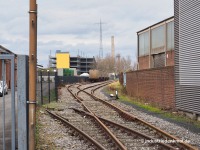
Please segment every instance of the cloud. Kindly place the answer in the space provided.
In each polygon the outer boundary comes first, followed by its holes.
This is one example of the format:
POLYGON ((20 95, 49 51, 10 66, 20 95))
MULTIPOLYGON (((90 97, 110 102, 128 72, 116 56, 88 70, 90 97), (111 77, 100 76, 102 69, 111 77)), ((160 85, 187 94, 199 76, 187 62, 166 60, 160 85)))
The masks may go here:
MULTIPOLYGON (((104 24, 102 25, 103 35, 103 44, 104 54, 111 52, 111 36, 115 35, 115 43, 116 53, 119 53, 123 56, 130 55, 133 61, 136 61, 137 41, 136 32, 173 15, 173 0, 117 0, 84 0, 86 1, 80 0, 51 0, 45 1, 41 0, 37 0, 38 6, 38 62, 46 67, 48 63, 48 56, 52 49, 52 54, 58 49, 65 51, 69 51, 73 56, 81 53, 86 56, 90 57, 98 55, 99 51, 99 24, 100 18, 104 24)), ((17 1, 13 0, 7 0, 0 3, 1 10, 0 15, 1 22, 0 27, 0 44, 17 53, 24 54, 22 53, 28 54, 29 44, 29 13, 28 15, 29 7, 29 1, 25 0, 21 0, 17 1)))

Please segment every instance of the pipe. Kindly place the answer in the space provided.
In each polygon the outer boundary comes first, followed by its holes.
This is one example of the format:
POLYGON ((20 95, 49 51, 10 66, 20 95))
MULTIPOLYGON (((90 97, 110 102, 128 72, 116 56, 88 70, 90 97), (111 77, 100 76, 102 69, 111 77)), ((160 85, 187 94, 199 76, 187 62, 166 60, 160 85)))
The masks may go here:
POLYGON ((37 55, 37 7, 36 0, 30 0, 30 4, 29 19, 29 30, 30 28, 29 35, 29 103, 28 101, 29 107, 29 134, 28 138, 29 144, 29 150, 35 150, 35 133, 36 115, 36 73, 37 55))

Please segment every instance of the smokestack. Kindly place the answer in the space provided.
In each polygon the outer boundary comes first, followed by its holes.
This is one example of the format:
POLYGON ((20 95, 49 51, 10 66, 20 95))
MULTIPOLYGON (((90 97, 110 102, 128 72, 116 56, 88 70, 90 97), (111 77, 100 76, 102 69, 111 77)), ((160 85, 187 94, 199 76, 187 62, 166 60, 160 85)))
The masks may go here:
POLYGON ((115 49, 114 40, 114 36, 111 36, 111 54, 112 58, 115 58, 115 49))

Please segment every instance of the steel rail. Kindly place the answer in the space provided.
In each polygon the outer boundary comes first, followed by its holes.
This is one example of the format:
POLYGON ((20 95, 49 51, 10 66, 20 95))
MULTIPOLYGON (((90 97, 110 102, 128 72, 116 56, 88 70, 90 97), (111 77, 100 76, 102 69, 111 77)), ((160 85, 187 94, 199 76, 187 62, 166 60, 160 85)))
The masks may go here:
POLYGON ((69 86, 68 85, 67 89, 76 100, 80 103, 81 103, 80 99, 78 98, 76 93, 74 94, 70 88, 75 85, 73 85, 73 84, 69 86))
POLYGON ((99 149, 104 150, 106 150, 102 145, 87 134, 80 130, 70 123, 63 117, 61 117, 61 116, 51 112, 52 111, 50 111, 46 109, 47 112, 52 116, 61 121, 62 121, 62 123, 68 126, 72 129, 76 131, 74 132, 77 132, 87 139, 88 140, 93 144, 99 149))
POLYGON ((79 87, 76 87, 80 90, 77 92, 77 96, 80 92, 84 92, 84 90, 95 87, 97 86, 102 87, 107 85, 113 82, 114 81, 107 81, 99 84, 93 85, 82 89, 81 90, 79 85, 79 87), (101 86, 99 86, 99 85, 100 85, 101 86))
MULTIPOLYGON (((83 90, 88 89, 96 86, 92 86, 82 89, 77 88, 81 91, 78 91, 77 94, 78 96, 78 93, 83 92, 89 95, 96 100, 103 102, 105 104, 110 107, 114 109, 123 117, 131 121, 137 121, 142 124, 150 128, 151 129, 155 130, 159 136, 163 136, 161 137, 166 138, 177 140, 175 141, 181 141, 180 139, 172 135, 171 135, 164 131, 144 121, 131 114, 130 114, 114 105, 115 104, 112 104, 106 101, 95 96, 94 95, 94 91, 104 86, 106 86, 102 84, 102 85, 96 88, 91 90, 91 93, 89 93, 83 90)), ((176 143, 176 145, 177 145, 182 149, 186 148, 192 150, 194 150, 198 149, 186 143, 180 142, 181 143, 176 143)))
MULTIPOLYGON (((160 133, 162 137, 165 137, 176 140, 177 141, 181 141, 180 139, 156 127, 140 119, 135 116, 132 115, 116 106, 115 105, 108 102, 100 98, 95 96, 93 92, 100 88, 103 86, 95 88, 91 92, 91 94, 85 91, 83 91, 95 99, 102 102, 108 106, 109 106, 114 109, 120 114, 127 119, 133 121, 137 121, 158 132, 158 134, 160 133)), ((181 149, 185 149, 186 148, 190 150, 196 150, 198 149, 193 146, 186 143, 181 142, 179 143, 175 143, 180 146, 181 149)))
MULTIPOLYGON (((130 133, 135 134, 140 137, 145 139, 150 140, 156 141, 156 139, 149 136, 145 134, 139 132, 135 130, 131 129, 127 127, 117 123, 101 117, 96 116, 98 117, 96 118, 98 118, 102 121, 106 123, 111 124, 118 127, 128 131, 128 132, 132 132, 130 133)), ((155 145, 157 144, 163 147, 164 148, 166 148, 171 150, 175 150, 177 149, 167 144, 163 143, 152 143, 155 145)), ((70 108, 72 109, 76 112, 86 115, 90 117, 94 117, 89 113, 75 108, 70 108)))
POLYGON ((98 122, 100 126, 109 136, 121 150, 126 150, 127 149, 115 136, 101 121, 96 117, 92 111, 90 111, 90 109, 85 105, 83 101, 81 101, 79 97, 73 93, 72 92, 69 88, 70 87, 67 88, 70 93, 74 95, 74 97, 76 97, 78 101, 82 103, 83 107, 90 113, 92 114, 94 119, 98 122))
MULTIPOLYGON (((113 82, 114 81, 108 81, 104 82, 90 86, 86 87, 87 88, 80 89, 80 85, 79 87, 77 87, 80 91, 78 93, 84 90, 98 86, 103 86, 101 85, 105 86, 113 82)), ((81 84, 81 86, 82 86, 82 85, 81 84)))
MULTIPOLYGON (((108 102, 104 100, 99 98, 99 97, 94 96, 94 91, 95 91, 100 88, 109 84, 104 82, 105 83, 101 83, 97 85, 93 85, 94 86, 87 87, 83 89, 80 89, 80 85, 79 87, 76 87, 80 90, 76 93, 76 97, 82 100, 78 95, 81 92, 83 92, 89 95, 96 100, 97 100, 116 110, 120 115, 128 120, 136 122, 134 121, 136 121, 146 126, 150 129, 152 129, 156 131, 158 135, 165 139, 170 139, 178 141, 182 141, 180 139, 154 126, 140 119, 135 116, 132 115, 116 106, 115 105, 108 102), (91 90, 91 93, 83 90, 85 90, 97 86, 99 86, 98 87, 94 89, 91 90)), ((175 143, 180 149, 184 149, 186 148, 190 150, 194 150, 198 149, 186 143, 181 142, 179 143, 175 143)), ((95 115, 94 113, 91 114, 95 115)), ((87 109, 86 109, 87 111, 89 110, 87 109)))

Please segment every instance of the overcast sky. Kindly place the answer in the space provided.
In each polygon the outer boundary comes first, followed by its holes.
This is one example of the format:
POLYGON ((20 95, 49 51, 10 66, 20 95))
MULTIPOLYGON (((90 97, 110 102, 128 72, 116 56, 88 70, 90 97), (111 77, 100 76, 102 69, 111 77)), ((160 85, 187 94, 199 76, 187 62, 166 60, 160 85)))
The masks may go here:
MULTIPOLYGON (((56 50, 69 51, 71 56, 76 56, 79 50, 79 55, 86 57, 90 57, 97 56, 99 52, 99 25, 96 23, 100 23, 100 18, 104 24, 102 24, 103 44, 103 51, 104 55, 111 53, 111 36, 115 36, 115 53, 119 53, 125 57, 129 54, 133 61, 136 61, 137 41, 136 32, 158 22, 174 15, 173 4, 173 0, 37 0, 38 6, 38 63, 47 67, 48 63, 48 57, 51 49, 51 54, 54 55, 56 50)), ((0 5, 0 44, 17 54, 29 54, 29 13, 28 15, 29 7, 29 0, 1 0, 0 5)))

